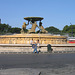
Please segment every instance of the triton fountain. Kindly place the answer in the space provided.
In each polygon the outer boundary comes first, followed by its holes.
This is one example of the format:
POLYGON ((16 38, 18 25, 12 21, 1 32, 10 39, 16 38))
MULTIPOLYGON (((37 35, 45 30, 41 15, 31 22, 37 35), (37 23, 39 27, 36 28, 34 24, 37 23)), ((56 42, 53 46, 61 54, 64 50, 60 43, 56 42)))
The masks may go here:
POLYGON ((33 37, 33 40, 37 41, 38 39, 40 42, 40 44, 66 44, 67 42, 67 37, 63 36, 59 36, 48 34, 48 31, 45 30, 42 24, 41 20, 43 20, 43 18, 41 17, 25 17, 24 19, 28 21, 28 23, 27 25, 24 21, 24 24, 22 26, 21 34, 7 35, 0 35, 0 44, 30 44, 30 41, 33 37), (30 22, 31 26, 32 25, 31 29, 26 32, 26 26, 28 26, 30 22), (37 26, 39 29, 39 30, 37 33, 35 30, 37 26), (37 20, 39 23, 39 25, 37 25, 37 20))

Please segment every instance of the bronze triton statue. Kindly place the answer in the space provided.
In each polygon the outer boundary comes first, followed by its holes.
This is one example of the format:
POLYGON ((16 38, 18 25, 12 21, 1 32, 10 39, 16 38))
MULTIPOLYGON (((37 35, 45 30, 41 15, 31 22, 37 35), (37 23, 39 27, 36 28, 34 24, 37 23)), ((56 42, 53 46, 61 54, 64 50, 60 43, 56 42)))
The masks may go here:
POLYGON ((21 32, 22 34, 26 33, 26 26, 29 25, 29 20, 27 25, 26 22, 23 23, 21 32))
POLYGON ((26 26, 29 25, 29 21, 32 26, 30 30, 29 29, 27 33, 35 33, 35 30, 37 26, 40 30, 39 29, 39 33, 48 33, 48 31, 46 31, 42 25, 41 19, 42 20, 44 18, 41 17, 25 17, 24 19, 28 21, 28 23, 27 25, 24 21, 24 25, 23 23, 21 32, 22 34, 27 32, 24 31, 26 30, 26 26), (36 22, 39 21, 39 27, 36 22))

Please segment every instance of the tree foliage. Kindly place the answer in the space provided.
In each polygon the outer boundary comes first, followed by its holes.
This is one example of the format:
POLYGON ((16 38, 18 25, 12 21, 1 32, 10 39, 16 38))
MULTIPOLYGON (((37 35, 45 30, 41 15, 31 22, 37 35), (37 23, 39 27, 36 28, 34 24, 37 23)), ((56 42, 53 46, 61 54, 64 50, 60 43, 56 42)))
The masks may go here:
POLYGON ((20 33, 21 30, 22 29, 17 27, 13 28, 7 24, 0 24, 0 34, 13 33, 20 33))
POLYGON ((44 28, 50 33, 57 33, 55 34, 62 32, 60 30, 52 26, 50 27, 44 28))
POLYGON ((69 25, 71 26, 66 25, 63 29, 62 32, 69 33, 73 33, 71 32, 75 33, 75 25, 69 25))
MULTIPOLYGON (((63 34, 66 33, 64 34, 69 34, 69 36, 73 36, 71 35, 75 36, 75 25, 69 25, 71 26, 65 25, 63 29, 64 30, 59 30, 59 29, 52 26, 50 27, 45 28, 49 33, 56 34, 63 34), (62 32, 62 33, 61 33, 61 32, 62 32)), ((0 34, 5 34, 10 33, 14 34, 12 33, 20 33, 21 29, 22 28, 14 27, 9 26, 11 25, 5 24, 0 24, 0 34)), ((28 31, 26 28, 26 33, 28 31)))
POLYGON ((22 28, 15 27, 13 28, 11 28, 10 32, 13 33, 20 33, 21 29, 22 28))
POLYGON ((64 33, 68 33, 71 37, 71 35, 74 36, 75 36, 75 25, 69 25, 71 26, 66 25, 63 29, 62 32, 64 33))
POLYGON ((62 32, 64 32, 64 33, 68 31, 69 27, 67 24, 63 29, 62 32))

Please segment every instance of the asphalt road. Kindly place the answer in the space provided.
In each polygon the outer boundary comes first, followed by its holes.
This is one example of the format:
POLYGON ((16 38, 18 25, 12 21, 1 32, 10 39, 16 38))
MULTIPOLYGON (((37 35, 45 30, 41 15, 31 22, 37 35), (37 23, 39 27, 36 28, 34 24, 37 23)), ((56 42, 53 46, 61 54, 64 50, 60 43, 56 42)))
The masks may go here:
POLYGON ((75 65, 75 53, 70 53, 68 54, 0 54, 0 69, 17 68, 60 68, 70 65, 75 65))

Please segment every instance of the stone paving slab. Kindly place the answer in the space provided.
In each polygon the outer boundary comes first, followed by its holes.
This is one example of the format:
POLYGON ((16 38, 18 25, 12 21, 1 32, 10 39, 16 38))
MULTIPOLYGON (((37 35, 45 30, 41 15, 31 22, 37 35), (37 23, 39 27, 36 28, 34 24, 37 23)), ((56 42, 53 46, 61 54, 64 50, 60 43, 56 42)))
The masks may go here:
POLYGON ((63 68, 54 68, 56 69, 48 68, 43 69, 45 68, 20 68, 6 69, 1 69, 0 71, 0 75, 75 75, 75 66, 71 65, 68 66, 63 68))

